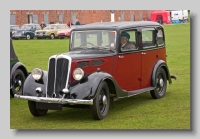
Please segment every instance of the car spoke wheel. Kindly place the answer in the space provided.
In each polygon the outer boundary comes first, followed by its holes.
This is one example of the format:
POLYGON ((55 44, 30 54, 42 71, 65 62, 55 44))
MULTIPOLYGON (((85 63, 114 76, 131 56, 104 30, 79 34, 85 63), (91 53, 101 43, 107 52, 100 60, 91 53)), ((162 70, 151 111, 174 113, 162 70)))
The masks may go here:
POLYGON ((154 90, 150 91, 152 97, 155 99, 164 97, 164 96, 166 92, 167 85, 167 81, 166 74, 163 68, 161 68, 157 71, 156 78, 156 86, 154 90))
POLYGON ((27 34, 26 37, 27 40, 30 40, 31 38, 30 34, 27 34))
POLYGON ((32 101, 28 101, 28 106, 30 111, 32 115, 36 117, 39 116, 43 116, 47 114, 48 110, 49 109, 36 109, 36 102, 32 101))
POLYGON ((50 39, 55 39, 55 35, 53 34, 51 34, 50 37, 50 39))
POLYGON ((109 110, 110 104, 110 99, 108 86, 106 82, 102 82, 100 86, 97 91, 96 97, 95 97, 93 106, 92 107, 92 111, 94 119, 100 120, 105 118, 107 115, 109 110))
POLYGON ((13 86, 10 92, 10 93, 13 98, 15 94, 20 95, 24 94, 23 93, 22 90, 23 92, 23 85, 25 80, 25 76, 22 70, 21 69, 17 69, 14 74, 13 77, 12 82, 13 86))

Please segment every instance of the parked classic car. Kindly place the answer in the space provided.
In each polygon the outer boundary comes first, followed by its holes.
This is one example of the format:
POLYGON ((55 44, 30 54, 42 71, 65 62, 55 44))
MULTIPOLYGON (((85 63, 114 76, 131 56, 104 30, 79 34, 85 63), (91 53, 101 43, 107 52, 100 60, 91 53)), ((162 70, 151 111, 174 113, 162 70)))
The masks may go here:
POLYGON ((41 28, 39 24, 25 24, 21 26, 21 28, 15 31, 13 31, 12 38, 15 39, 24 38, 28 40, 33 39, 34 39, 35 35, 34 37, 34 34, 36 30, 40 30, 41 28))
MULTIPOLYGON (((71 28, 67 26, 67 29, 61 30, 60 29, 57 33, 59 38, 62 39, 68 37, 69 39, 70 35, 70 32, 72 29, 78 27, 76 26, 81 26, 79 25, 73 25, 71 28)), ((91 38, 91 33, 90 36, 91 38)))
POLYGON ((63 30, 59 30, 57 33, 59 38, 62 39, 66 38, 67 36, 69 39, 70 35, 70 32, 72 28, 71 26, 71 28, 67 26, 67 28, 63 30))
POLYGON ((152 98, 157 99, 164 97, 167 89, 167 83, 172 84, 172 79, 176 79, 176 76, 172 76, 169 71, 166 58, 166 50, 164 30, 162 26, 158 23, 149 21, 137 21, 133 22, 105 22, 89 24, 77 27, 71 30, 71 34, 69 46, 69 52, 50 56, 48 62, 48 69, 47 71, 37 68, 33 69, 32 73, 27 78, 24 85, 24 95, 15 95, 15 98, 18 98, 28 100, 28 104, 30 112, 33 116, 41 116, 46 115, 49 109, 56 110, 60 110, 64 107, 82 105, 90 106, 94 119, 100 120, 105 118, 109 112, 110 102, 117 99, 129 97, 150 91, 152 98), (126 40, 130 40, 129 44, 135 46, 135 48, 127 49, 121 49, 121 44, 126 40), (88 34, 93 34, 92 37, 87 37, 88 34))
POLYGON ((66 24, 48 24, 43 30, 39 30, 35 32, 35 36, 38 38, 36 39, 47 38, 53 39, 58 38, 58 34, 56 33, 60 30, 63 30, 69 28, 66 24))
POLYGON ((22 95, 23 94, 22 89, 23 91, 23 87, 26 77, 28 76, 28 72, 24 64, 20 62, 14 50, 12 40, 10 37, 10 94, 13 98, 14 96, 14 94, 22 95))
POLYGON ((12 37, 13 30, 14 31, 15 31, 21 28, 20 27, 19 25, 10 25, 10 37, 12 37))

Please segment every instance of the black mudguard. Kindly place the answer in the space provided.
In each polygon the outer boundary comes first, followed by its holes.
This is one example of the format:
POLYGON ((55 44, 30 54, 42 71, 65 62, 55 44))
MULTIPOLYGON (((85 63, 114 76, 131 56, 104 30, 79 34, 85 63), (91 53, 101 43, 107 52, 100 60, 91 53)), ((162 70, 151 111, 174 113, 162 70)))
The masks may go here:
POLYGON ((156 74, 158 69, 162 67, 165 71, 167 78, 167 79, 169 82, 170 85, 172 82, 170 73, 167 65, 165 61, 161 60, 160 60, 158 61, 157 62, 154 67, 152 73, 152 79, 151 86, 154 87, 156 86, 156 74))
POLYGON ((29 75, 26 79, 24 84, 23 93, 25 96, 37 96, 36 89, 37 87, 41 87, 41 88, 43 91, 41 95, 41 97, 46 97, 46 93, 47 77, 47 71, 43 71, 43 76, 41 80, 39 81, 35 81, 30 73, 29 75))
MULTIPOLYGON (((115 91, 116 95, 120 98, 126 97, 128 96, 127 92, 123 91, 119 86, 117 83, 110 74, 102 72, 95 72, 85 77, 79 82, 75 82, 70 85, 68 89, 69 89, 70 99, 86 99, 84 100, 92 99, 95 97, 97 89, 101 83, 101 82, 106 81, 110 87, 110 85, 112 85, 115 91)), ((38 82, 33 79, 31 75, 28 76, 24 84, 23 94, 26 96, 37 96, 36 89, 37 87, 41 87, 41 88, 43 91, 41 95, 41 97, 46 97, 46 93, 47 79, 48 72, 46 71, 45 70, 42 79, 38 82)))
POLYGON ((10 67, 10 88, 12 88, 13 84, 12 85, 12 80, 15 72, 17 69, 21 69, 24 73, 25 77, 27 77, 29 73, 28 72, 25 66, 25 65, 20 62, 18 62, 14 64, 10 67))
POLYGON ((71 97, 75 99, 93 99, 95 96, 98 88, 102 81, 103 83, 103 81, 107 82, 107 83, 110 88, 110 84, 112 86, 115 91, 116 94, 118 98, 123 97, 127 97, 127 92, 123 91, 119 86, 117 83, 110 74, 102 72, 94 72, 88 76, 83 78, 80 82, 75 85, 70 87, 69 89, 71 97))

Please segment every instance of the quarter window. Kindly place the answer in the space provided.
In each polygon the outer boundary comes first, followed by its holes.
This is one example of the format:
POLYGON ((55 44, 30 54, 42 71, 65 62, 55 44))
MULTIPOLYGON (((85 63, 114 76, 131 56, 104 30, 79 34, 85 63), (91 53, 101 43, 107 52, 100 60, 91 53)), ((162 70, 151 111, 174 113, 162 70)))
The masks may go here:
POLYGON ((160 28, 157 33, 157 45, 159 46, 163 46, 164 45, 164 41, 163 32, 160 28))

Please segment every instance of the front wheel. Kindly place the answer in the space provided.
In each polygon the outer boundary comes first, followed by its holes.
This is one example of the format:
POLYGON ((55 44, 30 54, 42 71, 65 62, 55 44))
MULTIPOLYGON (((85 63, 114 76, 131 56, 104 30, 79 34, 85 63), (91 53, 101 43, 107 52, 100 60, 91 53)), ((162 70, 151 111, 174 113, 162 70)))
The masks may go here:
POLYGON ((10 94, 13 98, 15 94, 20 95, 24 94, 23 93, 23 86, 26 78, 24 73, 21 69, 17 69, 14 73, 13 75, 12 82, 13 86, 11 90, 10 89, 10 94))
POLYGON ((167 83, 167 79, 165 71, 163 68, 159 68, 156 74, 156 85, 155 89, 150 91, 150 93, 152 97, 152 98, 156 99, 164 97, 165 93, 166 93, 167 83))
POLYGON ((39 116, 43 116, 47 114, 48 110, 49 109, 36 109, 36 102, 32 101, 28 101, 28 106, 30 111, 32 115, 36 117, 39 116))
POLYGON ((97 120, 101 120, 105 118, 107 115, 109 110, 110 104, 110 99, 108 86, 106 82, 102 82, 97 91, 97 92, 96 96, 94 100, 94 104, 92 106, 92 110, 93 118, 97 120))
POLYGON ((27 40, 30 40, 31 38, 30 34, 27 34, 26 37, 27 40))
POLYGON ((50 37, 50 39, 55 39, 55 35, 53 34, 51 34, 50 37))

